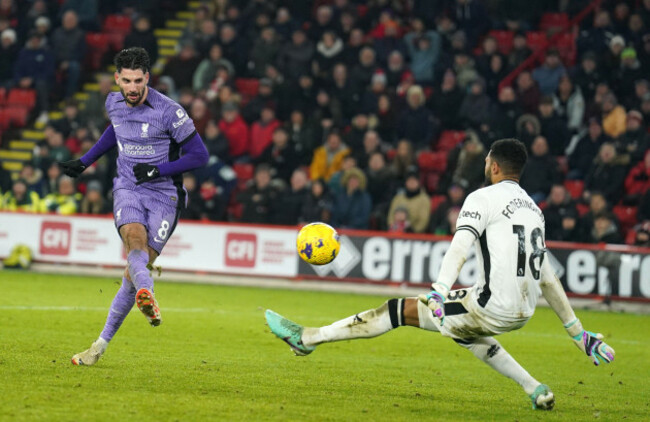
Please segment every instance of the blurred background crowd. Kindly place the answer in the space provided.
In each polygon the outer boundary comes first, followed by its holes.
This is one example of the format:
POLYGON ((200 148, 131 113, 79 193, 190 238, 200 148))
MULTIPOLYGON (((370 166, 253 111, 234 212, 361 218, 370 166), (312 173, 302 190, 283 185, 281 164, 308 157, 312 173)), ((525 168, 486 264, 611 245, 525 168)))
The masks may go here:
MULTIPOLYGON (((190 201, 182 219, 293 225, 320 220, 341 228, 370 229, 420 233, 454 234, 457 215, 465 197, 484 182, 484 159, 494 140, 515 136, 527 145, 530 157, 520 184, 544 210, 547 240, 650 245, 650 0, 611 1, 561 0, 221 0, 194 2, 193 17, 184 29, 172 58, 158 60, 159 43, 153 30, 190 3, 181 1, 85 1, 0 0, 0 90, 33 89, 36 100, 28 120, 42 125, 43 137, 16 177, 0 167, 0 209, 39 212, 110 214, 116 150, 87 170, 78 181, 62 176, 56 162, 82 156, 95 142, 108 123, 103 106, 106 95, 114 88, 113 74, 100 72, 110 63, 113 49, 91 64, 91 39, 112 15, 128 19, 129 31, 118 47, 143 46, 160 66, 150 84, 181 104, 191 116, 211 155, 209 166, 183 177, 190 201), (84 82, 98 81, 98 89, 81 103, 74 95, 84 82), (63 117, 50 120, 48 112, 60 106, 63 117)), ((13 133, 10 126, 2 136, 5 145, 13 133)))

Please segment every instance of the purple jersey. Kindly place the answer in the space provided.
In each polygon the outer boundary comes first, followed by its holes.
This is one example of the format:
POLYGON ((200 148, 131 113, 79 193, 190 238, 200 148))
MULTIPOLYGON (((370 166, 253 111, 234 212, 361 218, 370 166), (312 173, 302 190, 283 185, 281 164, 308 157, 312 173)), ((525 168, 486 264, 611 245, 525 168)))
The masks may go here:
POLYGON ((127 189, 155 196, 158 200, 179 206, 184 206, 185 194, 182 185, 182 175, 160 177, 137 186, 132 167, 139 163, 158 165, 178 159, 182 143, 192 138, 196 132, 193 121, 179 104, 148 86, 148 94, 145 102, 136 107, 129 107, 121 93, 115 92, 108 95, 105 105, 107 113, 115 132, 118 145, 117 176, 114 180, 114 190, 127 189))

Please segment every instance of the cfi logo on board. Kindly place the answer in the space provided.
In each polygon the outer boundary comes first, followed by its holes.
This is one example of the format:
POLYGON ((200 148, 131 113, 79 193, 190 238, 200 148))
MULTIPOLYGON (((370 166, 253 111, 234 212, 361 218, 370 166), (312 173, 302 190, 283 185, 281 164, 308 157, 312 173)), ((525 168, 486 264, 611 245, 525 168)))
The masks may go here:
POLYGON ((71 227, 70 223, 65 222, 43 221, 41 227, 40 233, 39 250, 40 254, 45 255, 53 255, 64 256, 69 255, 71 239, 71 227))
POLYGON ((238 267, 251 268, 255 266, 256 254, 257 237, 255 234, 247 233, 228 233, 226 237, 225 254, 225 265, 231 267, 238 267))
POLYGON ((142 123, 141 128, 141 137, 145 138, 149 137, 148 136, 149 123, 142 123))

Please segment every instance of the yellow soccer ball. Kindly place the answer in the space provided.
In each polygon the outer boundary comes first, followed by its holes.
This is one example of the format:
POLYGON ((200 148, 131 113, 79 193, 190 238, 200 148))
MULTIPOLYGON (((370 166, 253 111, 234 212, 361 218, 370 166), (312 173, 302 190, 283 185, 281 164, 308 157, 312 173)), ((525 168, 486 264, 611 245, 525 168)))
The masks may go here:
POLYGON ((335 229, 329 225, 321 222, 315 222, 303 226, 297 237, 297 250, 300 257, 309 264, 318 265, 328 264, 335 259, 339 252, 340 248, 339 236, 335 229))

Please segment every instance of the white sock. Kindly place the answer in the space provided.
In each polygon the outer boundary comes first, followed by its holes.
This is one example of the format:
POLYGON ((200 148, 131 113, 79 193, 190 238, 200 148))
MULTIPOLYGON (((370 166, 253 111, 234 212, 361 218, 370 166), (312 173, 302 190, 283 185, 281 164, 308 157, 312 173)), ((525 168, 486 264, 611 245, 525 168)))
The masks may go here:
POLYGON ((314 346, 323 343, 360 338, 370 338, 378 336, 404 324, 403 319, 403 299, 391 299, 376 309, 368 310, 333 323, 330 325, 318 328, 305 327, 302 337, 303 344, 307 346, 314 346))
POLYGON ((462 346, 467 348, 478 358, 487 364, 501 374, 515 381, 522 386, 524 390, 529 396, 541 384, 535 379, 502 347, 498 341, 491 337, 487 337, 478 339, 472 343, 468 344, 458 343, 462 346))
POLYGON ((104 339, 100 337, 95 341, 95 343, 101 351, 101 353, 104 353, 108 345, 108 342, 104 339))

